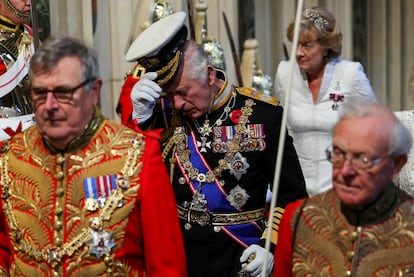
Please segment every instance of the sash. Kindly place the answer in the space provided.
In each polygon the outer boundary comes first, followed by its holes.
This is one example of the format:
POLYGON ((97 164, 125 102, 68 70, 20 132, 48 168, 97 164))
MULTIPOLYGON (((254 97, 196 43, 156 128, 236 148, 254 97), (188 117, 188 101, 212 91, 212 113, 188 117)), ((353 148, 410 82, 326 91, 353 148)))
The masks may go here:
MULTIPOLYGON (((226 199, 227 194, 223 189, 220 183, 219 179, 215 178, 213 182, 203 182, 201 191, 200 193, 204 194, 207 201, 207 209, 211 212, 217 212, 224 213, 222 212, 234 213, 238 211, 237 209, 230 205, 229 201, 226 199)), ((254 223, 249 223, 234 225, 229 225, 221 227, 224 232, 238 243, 245 247, 253 243, 257 243, 261 236, 263 231, 261 227, 257 223, 253 222, 254 223)), ((188 148, 191 152, 190 161, 192 163, 193 167, 198 169, 199 173, 206 174, 207 172, 212 170, 199 150, 198 150, 196 137, 194 131, 190 129, 191 131, 188 137, 188 148)), ((184 166, 179 159, 178 155, 175 155, 179 169, 186 180, 193 194, 196 192, 199 185, 199 181, 190 179, 184 168, 184 166)))

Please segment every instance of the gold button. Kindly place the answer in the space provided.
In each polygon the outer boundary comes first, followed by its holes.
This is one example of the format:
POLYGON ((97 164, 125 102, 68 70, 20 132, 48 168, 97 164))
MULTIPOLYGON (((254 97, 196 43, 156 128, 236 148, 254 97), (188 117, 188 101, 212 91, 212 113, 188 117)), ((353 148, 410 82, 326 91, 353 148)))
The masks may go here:
POLYGON ((56 246, 60 246, 58 247, 62 246, 62 241, 60 237, 55 237, 54 241, 56 246))
POLYGON ((64 195, 64 191, 63 188, 59 187, 58 189, 57 187, 56 194, 58 197, 62 197, 64 195))
POLYGON ((63 171, 59 171, 56 176, 56 177, 59 181, 63 180, 64 176, 64 172, 63 171))
POLYGON ((350 270, 347 270, 345 276, 348 276, 346 277, 351 276, 351 274, 352 274, 350 270))
POLYGON ((55 215, 59 216, 60 215, 63 213, 63 209, 61 207, 57 207, 55 210, 55 215))
POLYGON ((62 165, 65 161, 66 160, 65 157, 61 156, 59 156, 56 161, 56 162, 58 165, 62 165))
POLYGON ((357 232, 354 232, 350 233, 349 237, 351 242, 354 242, 358 236, 358 233, 357 232))
POLYGON ((54 229, 57 230, 61 230, 62 228, 62 222, 60 221, 56 221, 54 229))

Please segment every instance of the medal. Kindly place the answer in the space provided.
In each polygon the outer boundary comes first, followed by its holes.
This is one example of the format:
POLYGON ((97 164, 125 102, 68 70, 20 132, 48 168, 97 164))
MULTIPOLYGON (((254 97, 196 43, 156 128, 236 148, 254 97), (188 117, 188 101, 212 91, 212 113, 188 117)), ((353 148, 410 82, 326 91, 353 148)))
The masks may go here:
POLYGON ((249 165, 247 162, 246 158, 243 157, 240 152, 237 152, 234 156, 230 162, 230 173, 235 176, 237 180, 240 180, 243 174, 246 174, 248 167, 249 169, 249 165))
POLYGON ((93 198, 87 198, 86 201, 86 208, 87 210, 92 212, 97 210, 98 206, 97 200, 93 198))
POLYGON ((232 206, 239 210, 240 209, 246 204, 247 200, 250 197, 245 190, 238 185, 232 189, 226 199, 227 199, 232 206))
POLYGON ((106 197, 102 196, 98 198, 97 202, 100 209, 102 209, 105 205, 106 201, 106 197))
POLYGON ((115 242, 113 240, 112 234, 105 231, 97 231, 91 230, 91 238, 88 242, 89 249, 89 253, 95 255, 98 259, 102 256, 107 255, 111 253, 111 249, 115 246, 115 242))
MULTIPOLYGON (((339 103, 337 102, 343 102, 344 100, 344 95, 335 93, 331 93, 330 92, 329 99, 333 101, 333 103, 331 107, 334 111, 338 110, 339 106, 339 103)), ((340 92, 341 90, 340 82, 338 80, 334 88, 334 90, 336 92, 340 92)))
POLYGON ((128 179, 116 174, 109 175, 94 177, 88 177, 83 180, 84 186, 85 195, 86 199, 85 204, 87 210, 92 212, 97 210, 98 208, 102 209, 105 205, 107 200, 117 188, 118 186, 122 189, 128 189, 129 185, 128 179))
POLYGON ((200 147, 200 152, 205 152, 206 154, 207 150, 206 148, 211 148, 211 142, 208 142, 206 137, 202 136, 204 137, 201 137, 201 142, 197 141, 197 145, 199 149, 200 147))

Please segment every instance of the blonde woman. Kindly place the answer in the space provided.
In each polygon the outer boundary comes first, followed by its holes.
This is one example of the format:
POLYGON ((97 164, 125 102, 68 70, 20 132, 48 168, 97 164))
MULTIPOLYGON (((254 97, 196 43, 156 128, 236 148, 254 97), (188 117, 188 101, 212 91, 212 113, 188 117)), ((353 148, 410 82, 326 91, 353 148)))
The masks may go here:
MULTIPOLYGON (((361 98, 372 102, 376 101, 372 88, 362 66, 359 62, 350 61, 339 58, 342 48, 342 34, 333 15, 325 7, 316 7, 303 10, 301 18, 299 40, 296 55, 296 62, 292 78, 292 89, 289 101, 288 126, 289 132, 293 138, 305 179, 307 192, 311 196, 318 194, 332 187, 331 176, 332 166, 326 159, 325 151, 331 142, 331 129, 337 123, 339 114, 343 104, 354 98, 361 98)), ((275 92, 281 103, 285 103, 288 75, 290 71, 289 61, 282 61, 278 67, 275 80, 275 92)), ((287 27, 287 38, 292 42, 294 21, 287 27)))

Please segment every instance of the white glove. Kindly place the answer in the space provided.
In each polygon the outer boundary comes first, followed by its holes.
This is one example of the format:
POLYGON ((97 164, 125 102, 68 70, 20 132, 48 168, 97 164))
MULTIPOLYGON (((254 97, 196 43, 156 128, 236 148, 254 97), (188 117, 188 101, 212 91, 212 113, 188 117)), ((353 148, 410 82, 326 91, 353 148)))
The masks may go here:
POLYGON ((274 260, 273 254, 269 252, 264 248, 256 244, 252 244, 247 248, 243 251, 240 261, 242 263, 242 267, 246 272, 250 274, 250 276, 257 277, 261 276, 262 270, 262 266, 264 262, 266 251, 268 252, 267 254, 266 275, 264 276, 269 276, 273 268, 274 260), (248 262, 248 260, 248 258, 253 254, 254 260, 248 262))
POLYGON ((156 100, 160 97, 161 87, 157 83, 152 80, 156 79, 158 74, 155 72, 146 72, 142 77, 134 86, 131 92, 131 97, 133 108, 132 118, 137 120, 139 122, 144 122, 152 116, 156 100))

